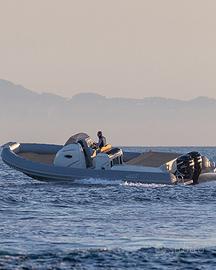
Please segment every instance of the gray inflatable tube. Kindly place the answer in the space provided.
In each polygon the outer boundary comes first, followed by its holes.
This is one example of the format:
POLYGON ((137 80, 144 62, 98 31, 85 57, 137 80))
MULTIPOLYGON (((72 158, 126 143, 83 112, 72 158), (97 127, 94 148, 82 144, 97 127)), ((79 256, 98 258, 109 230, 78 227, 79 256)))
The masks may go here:
MULTIPOLYGON (((24 144, 13 143, 3 147, 1 155, 4 162, 11 167, 35 179, 43 181, 72 181, 82 179, 91 179, 118 180, 132 182, 137 182, 151 184, 151 183, 160 184, 171 184, 175 181, 174 177, 171 173, 165 172, 147 172, 125 171, 100 170, 90 169, 81 169, 62 167, 54 166, 52 163, 48 164, 40 162, 36 162, 23 157, 22 153, 34 153, 43 155, 54 155, 64 146, 60 145, 40 144, 24 144)), ((136 153, 123 152, 126 159, 129 157, 137 155, 136 153)))

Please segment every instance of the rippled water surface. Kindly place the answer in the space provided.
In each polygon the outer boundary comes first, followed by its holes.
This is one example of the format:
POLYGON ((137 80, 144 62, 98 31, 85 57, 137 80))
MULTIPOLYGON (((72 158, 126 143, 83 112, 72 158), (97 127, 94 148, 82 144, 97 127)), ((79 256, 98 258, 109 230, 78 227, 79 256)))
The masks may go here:
MULTIPOLYGON (((154 269, 216 269, 216 182, 207 183, 194 186, 177 186, 133 184, 120 182, 104 182, 99 179, 84 180, 75 184, 58 184, 39 182, 9 168, 0 161, 0 269, 154 269)), ((197 148, 204 154, 208 155, 212 160, 216 161, 216 148, 197 148)), ((191 150, 191 148, 159 148, 159 150, 174 151, 185 153, 191 150)), ((148 148, 136 148, 137 152, 148 148)))

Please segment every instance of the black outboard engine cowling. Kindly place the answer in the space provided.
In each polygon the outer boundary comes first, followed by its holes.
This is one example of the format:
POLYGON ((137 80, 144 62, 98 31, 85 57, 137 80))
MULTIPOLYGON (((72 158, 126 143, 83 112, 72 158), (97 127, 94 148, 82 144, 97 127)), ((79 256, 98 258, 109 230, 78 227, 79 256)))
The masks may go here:
POLYGON ((184 179, 192 179, 194 174, 194 161, 192 157, 191 156, 187 154, 187 155, 180 156, 176 161, 177 166, 177 170, 175 174, 177 178, 184 179))
POLYGON ((198 184, 198 180, 200 175, 202 171, 202 157, 200 153, 195 151, 193 152, 188 153, 194 161, 194 174, 192 180, 193 178, 193 184, 198 184))

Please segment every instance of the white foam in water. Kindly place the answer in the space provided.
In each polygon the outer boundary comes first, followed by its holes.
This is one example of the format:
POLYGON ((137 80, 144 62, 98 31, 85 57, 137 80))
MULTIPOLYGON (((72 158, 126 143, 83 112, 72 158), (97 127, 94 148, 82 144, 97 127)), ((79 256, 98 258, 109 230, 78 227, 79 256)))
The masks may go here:
POLYGON ((133 183, 135 182, 127 182, 127 181, 122 184, 122 185, 134 187, 140 187, 151 188, 155 188, 167 186, 169 185, 161 184, 155 184, 151 183, 153 184, 148 184, 139 182, 133 183))
POLYGON ((166 186, 168 185, 162 184, 148 184, 139 182, 133 183, 135 182, 131 182, 119 180, 113 180, 97 178, 88 178, 90 179, 85 179, 75 180, 74 182, 75 184, 88 185, 118 185, 127 186, 136 187, 153 188, 157 188, 166 186))
POLYGON ((77 184, 90 185, 119 185, 124 182, 120 180, 112 180, 97 178, 88 178, 90 179, 84 179, 76 180, 73 182, 77 184))

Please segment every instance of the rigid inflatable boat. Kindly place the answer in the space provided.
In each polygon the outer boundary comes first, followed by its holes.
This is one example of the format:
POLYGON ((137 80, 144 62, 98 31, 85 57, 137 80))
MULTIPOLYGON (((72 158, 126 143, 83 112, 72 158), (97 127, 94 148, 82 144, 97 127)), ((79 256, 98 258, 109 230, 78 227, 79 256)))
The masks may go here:
POLYGON ((206 157, 197 152, 193 152, 183 155, 176 153, 153 152, 153 151, 141 153, 125 151, 121 149, 107 145, 101 149, 97 149, 96 145, 92 139, 85 133, 80 133, 73 136, 67 141, 65 145, 38 144, 20 143, 9 143, 3 147, 1 155, 4 162, 11 167, 35 179, 43 181, 73 181, 81 179, 91 179, 118 180, 130 182, 134 182, 164 184, 175 184, 179 183, 188 184, 196 184, 206 181, 216 180, 216 173, 215 164, 206 157))

